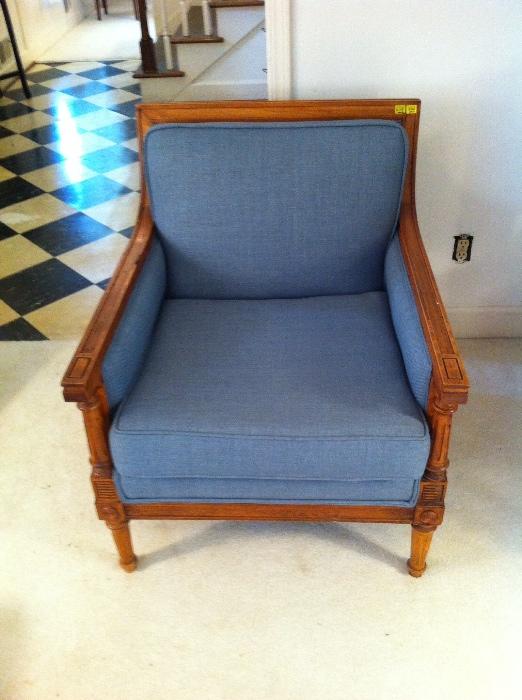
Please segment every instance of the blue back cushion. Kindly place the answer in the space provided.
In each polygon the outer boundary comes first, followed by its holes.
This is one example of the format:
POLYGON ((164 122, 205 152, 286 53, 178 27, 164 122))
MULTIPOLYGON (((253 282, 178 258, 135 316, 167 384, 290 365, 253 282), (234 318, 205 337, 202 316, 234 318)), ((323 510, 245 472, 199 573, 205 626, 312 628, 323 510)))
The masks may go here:
POLYGON ((383 289, 384 253, 397 221, 407 158, 407 141, 403 127, 392 121, 367 120, 329 122, 170 124, 150 128, 145 141, 145 167, 153 214, 167 261, 167 296, 183 298, 234 299, 287 298, 321 295, 361 293, 383 289))

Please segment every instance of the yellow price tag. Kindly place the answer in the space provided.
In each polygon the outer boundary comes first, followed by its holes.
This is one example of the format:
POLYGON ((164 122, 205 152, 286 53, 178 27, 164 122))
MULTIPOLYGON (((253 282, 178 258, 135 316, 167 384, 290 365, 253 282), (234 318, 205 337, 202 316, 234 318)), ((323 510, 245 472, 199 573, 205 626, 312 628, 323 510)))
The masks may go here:
POLYGON ((399 115, 400 114, 417 114, 417 105, 413 105, 397 104, 395 106, 395 114, 399 115))

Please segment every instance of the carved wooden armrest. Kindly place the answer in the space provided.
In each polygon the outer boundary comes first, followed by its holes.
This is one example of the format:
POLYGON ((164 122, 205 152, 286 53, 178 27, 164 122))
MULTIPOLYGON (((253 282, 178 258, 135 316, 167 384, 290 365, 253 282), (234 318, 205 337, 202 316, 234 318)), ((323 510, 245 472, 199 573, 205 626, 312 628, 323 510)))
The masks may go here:
POLYGON ((432 362, 432 377, 430 391, 430 406, 435 402, 440 406, 452 406, 454 411, 458 405, 467 402, 469 386, 467 374, 445 311, 421 237, 414 208, 406 204, 401 211, 399 227, 399 234, 402 251, 432 362))
POLYGON ((130 294, 145 260, 152 240, 153 222, 149 207, 143 204, 140 209, 134 234, 90 323, 87 328, 62 381, 64 397, 66 401, 79 402, 91 402, 96 399, 98 393, 103 384, 101 372, 101 363, 124 310, 130 294))

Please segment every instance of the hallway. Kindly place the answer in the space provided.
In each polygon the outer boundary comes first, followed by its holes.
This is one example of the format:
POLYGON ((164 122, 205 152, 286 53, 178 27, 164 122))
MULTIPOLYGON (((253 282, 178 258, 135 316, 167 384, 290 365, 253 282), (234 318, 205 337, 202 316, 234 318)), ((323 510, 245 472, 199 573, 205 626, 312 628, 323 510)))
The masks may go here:
MULTIPOLYGON (((102 14, 102 21, 97 20, 94 2, 92 2, 92 11, 85 19, 68 32, 55 44, 42 55, 39 60, 43 63, 48 63, 72 61, 106 61, 139 58, 140 24, 135 18, 132 0, 108 0, 108 15, 102 14)), ((149 16, 149 29, 154 30, 153 16, 149 16)))

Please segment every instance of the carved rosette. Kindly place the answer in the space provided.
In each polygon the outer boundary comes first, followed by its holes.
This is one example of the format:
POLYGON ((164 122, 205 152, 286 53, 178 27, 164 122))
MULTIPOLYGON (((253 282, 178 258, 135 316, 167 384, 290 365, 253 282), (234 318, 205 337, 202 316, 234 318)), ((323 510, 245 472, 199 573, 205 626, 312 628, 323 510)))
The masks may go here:
POLYGON ((421 482, 419 495, 414 514, 413 526, 422 531, 428 532, 433 530, 442 523, 444 512, 444 500, 447 484, 444 474, 444 480, 435 482, 424 479, 421 482))
POLYGON ((114 530, 120 529, 126 525, 127 521, 123 506, 120 502, 104 503, 97 500, 96 505, 99 517, 105 521, 107 526, 111 529, 114 530))

